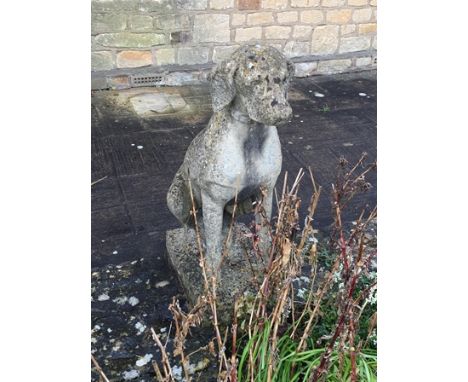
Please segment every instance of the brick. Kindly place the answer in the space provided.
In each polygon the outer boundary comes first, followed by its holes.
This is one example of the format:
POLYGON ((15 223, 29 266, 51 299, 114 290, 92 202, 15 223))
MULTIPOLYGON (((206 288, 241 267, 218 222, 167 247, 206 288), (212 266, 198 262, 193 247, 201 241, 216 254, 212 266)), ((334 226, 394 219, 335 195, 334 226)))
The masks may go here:
POLYGON ((264 28, 265 32, 265 38, 268 39, 288 39, 291 31, 291 27, 287 26, 270 26, 264 28))
POLYGON ((327 11, 327 22, 331 23, 342 24, 346 24, 350 21, 352 13, 352 9, 340 9, 336 10, 333 10, 327 11))
POLYGON ((320 0, 291 0, 291 7, 296 8, 302 8, 311 7, 315 7, 320 5, 320 0))
POLYGON ((342 6, 345 4, 345 0, 322 0, 322 6, 325 7, 337 7, 342 6))
POLYGON ((185 15, 166 15, 155 17, 154 22, 155 28, 159 29, 172 31, 173 30, 182 30, 190 28, 190 21, 189 16, 185 15))
POLYGON ((354 22, 359 23, 365 22, 370 20, 372 16, 372 9, 370 8, 365 8, 361 9, 358 9, 354 10, 353 17, 352 17, 354 22))
POLYGON ((351 6, 362 6, 367 5, 369 0, 348 0, 348 5, 351 6))
MULTIPOLYGON (((189 10, 202 10, 207 9, 208 5, 208 0, 175 0, 176 8, 180 9, 189 10)), ((161 1, 162 4, 167 5, 167 2, 161 1)), ((156 2, 158 1, 153 1, 156 2)))
POLYGON ((260 9, 261 4, 261 0, 238 0, 238 10, 256 10, 260 9))
POLYGON ((301 12, 301 22, 311 24, 316 24, 322 22, 324 18, 323 16, 323 12, 319 10, 307 10, 301 12))
POLYGON ((239 13, 237 14, 232 14, 231 17, 231 25, 234 26, 240 26, 244 24, 246 20, 246 15, 244 14, 239 13))
POLYGON ((92 52, 91 55, 91 70, 94 71, 109 70, 114 68, 112 53, 108 51, 102 51, 100 52, 92 52))
POLYGON ((152 65, 152 55, 151 51, 122 51, 117 54, 117 58, 116 60, 118 68, 132 68, 145 66, 152 65))
POLYGON ((280 10, 286 8, 288 4, 288 0, 262 0, 262 8, 265 9, 271 9, 280 10))
POLYGON ((305 56, 309 54, 309 43, 307 42, 290 41, 288 42, 287 42, 283 50, 284 54, 289 58, 305 56))
POLYGON ((174 64, 176 63, 175 54, 176 50, 173 48, 160 48, 162 49, 157 49, 155 52, 156 64, 159 65, 169 65, 174 64))
POLYGON ((250 28, 237 28, 235 32, 235 41, 238 42, 244 42, 253 40, 257 40, 261 39, 262 31, 261 27, 252 27, 250 28))
POLYGON ((312 36, 311 50, 311 54, 332 54, 337 50, 339 41, 338 37, 339 33, 339 26, 329 25, 319 26, 314 29, 312 36))
POLYGON ((121 33, 107 33, 96 36, 96 42, 102 46, 108 47, 135 48, 145 48, 153 46, 165 44, 167 40, 163 34, 153 33, 135 33, 123 32, 121 33))
POLYGON ((277 19, 280 24, 286 24, 293 23, 297 22, 298 18, 298 13, 295 11, 290 11, 288 12, 283 12, 277 13, 277 19))
POLYGON ((350 37, 342 38, 341 41, 340 46, 339 53, 343 53, 360 51, 369 49, 371 45, 371 37, 365 36, 361 36, 357 37, 350 37))
POLYGON ((233 52, 239 48, 239 44, 234 46, 220 46, 214 47, 212 60, 214 63, 218 63, 229 58, 232 54, 233 52))
POLYGON ((200 64, 207 63, 209 59, 209 48, 201 47, 185 47, 179 49, 178 54, 178 63, 182 65, 187 64, 189 65, 194 64, 200 64))
POLYGON ((360 24, 359 27, 359 34, 362 34, 375 33, 377 29, 377 24, 375 23, 369 23, 367 24, 360 24))
POLYGON ((193 36, 194 42, 230 42, 230 36, 229 15, 225 14, 202 14, 200 15, 196 15, 194 19, 194 27, 193 36))
POLYGON ((233 8, 234 6, 234 0, 210 0, 210 7, 211 9, 220 10, 224 9, 233 8))
POLYGON ((312 62, 308 63, 296 63, 295 66, 295 74, 293 74, 297 77, 307 77, 313 74, 313 73, 317 68, 317 63, 315 62, 312 62))
POLYGON ((92 34, 96 34, 100 33, 121 31, 125 30, 126 26, 126 15, 122 14, 92 14, 91 27, 92 25, 92 34))
POLYGON ((372 58, 370 57, 359 57, 357 58, 356 59, 356 66, 359 67, 367 66, 371 65, 372 61, 372 58))
POLYGON ((338 73, 346 71, 350 66, 351 68, 352 63, 351 59, 343 59, 339 60, 334 60, 322 61, 318 63, 317 71, 320 73, 327 74, 331 74, 338 73))
POLYGON ((247 16, 247 25, 252 26, 267 24, 272 23, 273 21, 273 16, 272 12, 257 12, 259 13, 255 13, 249 14, 247 16))
POLYGON ((356 25, 352 24, 347 24, 349 25, 342 25, 341 28, 341 34, 342 36, 350 34, 356 31, 356 25))
POLYGON ((145 31, 152 30, 153 28, 153 19, 151 16, 143 15, 132 15, 130 16, 129 17, 129 23, 130 29, 138 31, 145 31))
POLYGON ((312 28, 313 27, 309 26, 296 25, 293 29, 293 33, 292 37, 295 39, 310 39, 312 28))

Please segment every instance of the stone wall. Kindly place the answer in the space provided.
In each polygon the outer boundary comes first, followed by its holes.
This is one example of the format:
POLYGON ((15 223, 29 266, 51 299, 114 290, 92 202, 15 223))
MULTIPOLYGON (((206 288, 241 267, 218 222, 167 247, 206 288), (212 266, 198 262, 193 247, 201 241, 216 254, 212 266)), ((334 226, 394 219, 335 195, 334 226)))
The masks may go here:
POLYGON ((203 80, 207 70, 226 57, 242 44, 259 42, 273 45, 281 50, 296 63, 296 75, 301 76, 348 71, 358 68, 373 67, 376 63, 376 0, 92 0, 92 51, 91 56, 92 76, 97 87, 120 85, 125 88, 128 84, 127 76, 132 73, 144 72, 172 74, 178 72, 182 75, 172 75, 172 84, 203 80))

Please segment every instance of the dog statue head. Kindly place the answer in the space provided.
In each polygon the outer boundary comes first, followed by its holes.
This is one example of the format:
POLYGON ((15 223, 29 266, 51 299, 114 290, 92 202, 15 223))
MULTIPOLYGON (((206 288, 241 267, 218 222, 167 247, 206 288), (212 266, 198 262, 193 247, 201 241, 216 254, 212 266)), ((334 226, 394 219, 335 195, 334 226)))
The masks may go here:
POLYGON ((236 100, 236 104, 246 111, 251 120, 268 125, 276 125, 287 121, 292 114, 292 110, 287 100, 287 96, 290 80, 294 72, 294 66, 274 47, 254 45, 256 46, 244 46, 235 51, 229 59, 221 63, 214 69, 211 78, 213 105, 214 111, 219 111, 229 106, 236 100))

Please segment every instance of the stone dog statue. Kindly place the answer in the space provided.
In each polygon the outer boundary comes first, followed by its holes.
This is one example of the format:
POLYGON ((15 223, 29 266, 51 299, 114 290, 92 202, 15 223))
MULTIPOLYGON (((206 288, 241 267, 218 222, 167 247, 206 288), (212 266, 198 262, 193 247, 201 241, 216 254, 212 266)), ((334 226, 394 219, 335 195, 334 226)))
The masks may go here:
POLYGON ((189 146, 182 164, 175 176, 167 195, 167 203, 170 210, 184 226, 190 225, 192 204, 189 187, 189 178, 196 207, 202 211, 207 263, 210 271, 216 274, 220 264, 224 240, 223 233, 223 222, 226 227, 237 193, 238 211, 252 212, 252 203, 258 196, 262 187, 264 196, 263 202, 266 215, 271 220, 273 189, 281 170, 282 158, 280 142, 275 125, 286 121, 290 118, 292 111, 287 101, 288 87, 295 67, 275 47, 243 46, 235 51, 229 59, 219 64, 213 71, 211 76, 213 115, 206 128, 197 135, 189 146))

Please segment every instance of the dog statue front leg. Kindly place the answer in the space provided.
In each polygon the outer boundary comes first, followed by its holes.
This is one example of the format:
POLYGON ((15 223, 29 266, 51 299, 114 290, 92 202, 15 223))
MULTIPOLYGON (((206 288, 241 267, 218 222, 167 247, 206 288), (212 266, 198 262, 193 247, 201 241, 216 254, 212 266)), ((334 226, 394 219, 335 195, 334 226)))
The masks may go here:
POLYGON ((208 275, 211 276, 215 276, 219 280, 219 272, 218 274, 222 253, 222 246, 223 240, 222 236, 223 216, 224 203, 213 199, 206 191, 202 191, 202 206, 204 230, 206 249, 206 260, 208 275))

